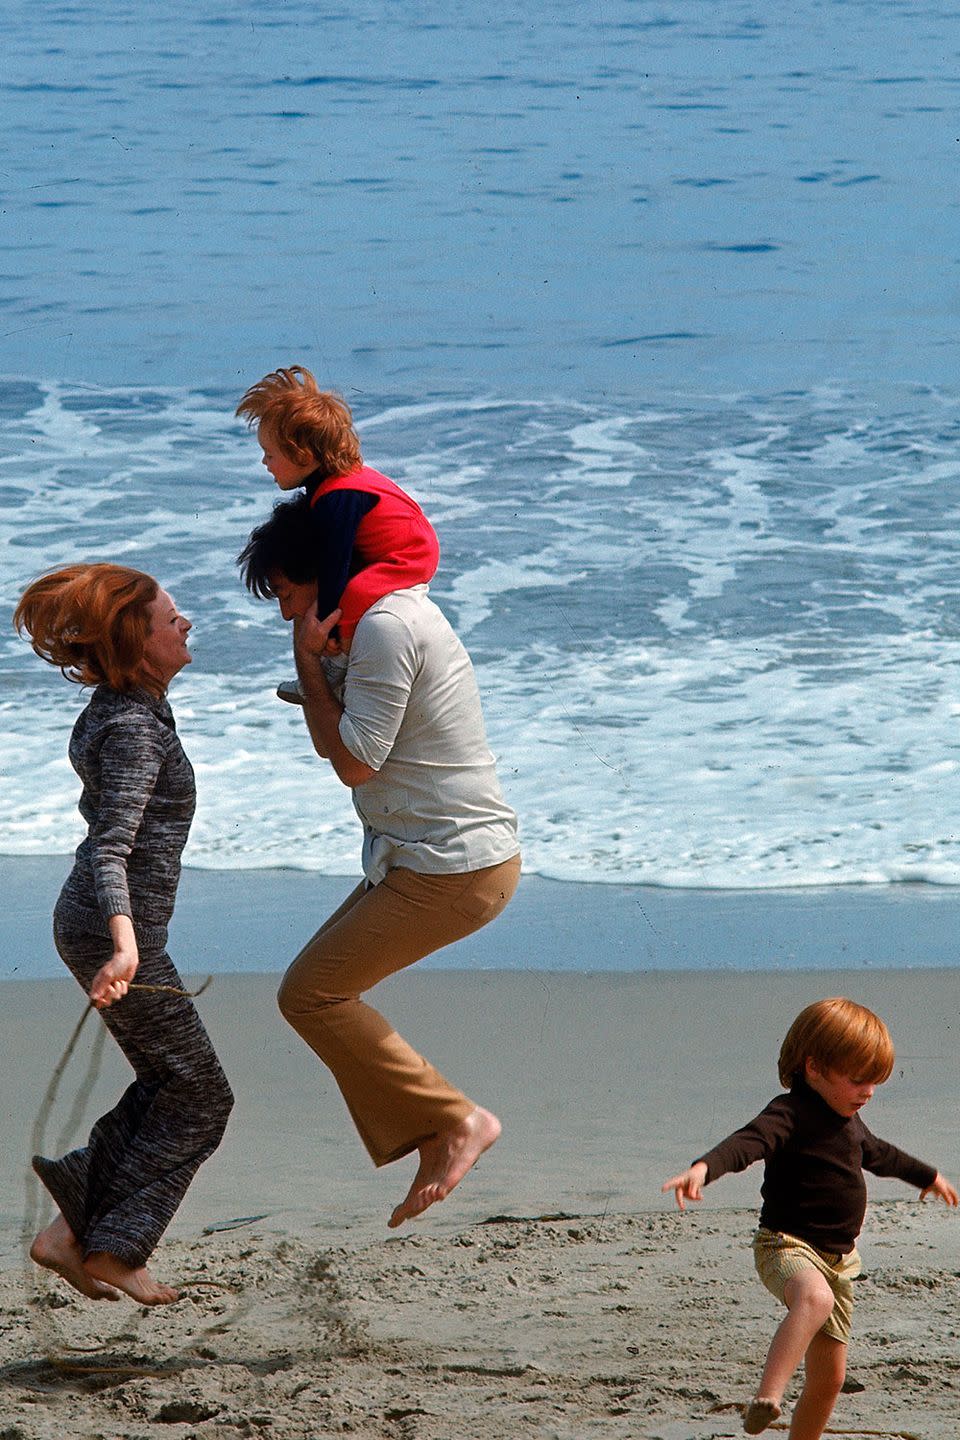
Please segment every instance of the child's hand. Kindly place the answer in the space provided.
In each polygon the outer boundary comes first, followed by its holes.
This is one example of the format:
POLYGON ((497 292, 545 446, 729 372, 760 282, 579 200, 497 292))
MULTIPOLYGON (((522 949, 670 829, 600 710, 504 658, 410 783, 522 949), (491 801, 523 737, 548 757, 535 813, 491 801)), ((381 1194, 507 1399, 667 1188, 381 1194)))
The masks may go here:
POLYGON ((921 1192, 920 1198, 922 1202, 928 1195, 932 1194, 942 1199, 947 1205, 956 1207, 960 1198, 957 1191, 939 1172, 932 1183, 921 1192))
POLYGON ((672 1189, 675 1193, 678 1209, 685 1210, 685 1198, 695 1202, 701 1200, 708 1167, 702 1162, 696 1162, 684 1172, 666 1181, 662 1187, 662 1193, 672 1189))

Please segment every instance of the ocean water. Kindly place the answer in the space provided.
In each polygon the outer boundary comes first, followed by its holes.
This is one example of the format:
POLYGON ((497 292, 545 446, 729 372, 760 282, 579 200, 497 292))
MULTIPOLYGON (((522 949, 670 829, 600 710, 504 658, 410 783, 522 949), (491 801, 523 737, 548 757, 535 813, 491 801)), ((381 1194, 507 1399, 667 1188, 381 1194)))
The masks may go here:
POLYGON ((954 573, 960 515, 957 138, 960 53, 955 6, 911 0, 810 0, 764 7, 741 0, 617 0, 482 12, 453 0, 354 5, 320 15, 303 3, 157 5, 12 7, 0 110, 5 149, 0 247, 0 854, 63 854, 81 836, 65 739, 84 696, 39 662, 7 624, 22 585, 42 570, 78 559, 113 558, 154 572, 194 621, 193 660, 171 695, 198 778, 200 807, 187 858, 194 866, 356 872, 360 837, 348 796, 310 751, 298 713, 272 697, 290 668, 287 627, 239 587, 233 558, 274 497, 254 443, 231 414, 244 387, 274 365, 303 361, 352 402, 367 460, 412 490, 438 526, 444 556, 432 591, 474 655, 505 790, 520 814, 527 869, 548 877, 720 888, 960 881, 957 730, 960 617, 954 573))

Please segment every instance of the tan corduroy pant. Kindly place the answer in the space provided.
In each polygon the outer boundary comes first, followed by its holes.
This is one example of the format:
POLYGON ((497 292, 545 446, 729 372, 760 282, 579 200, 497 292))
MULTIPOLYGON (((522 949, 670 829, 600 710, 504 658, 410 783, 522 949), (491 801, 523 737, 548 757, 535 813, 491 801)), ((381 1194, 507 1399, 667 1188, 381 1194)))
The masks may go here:
POLYGON ((362 882, 300 952, 285 975, 277 998, 284 1017, 332 1071, 359 1133, 376 1166, 386 1164, 412 1151, 423 1141, 466 1118, 475 1106, 404 1040, 381 1015, 358 998, 360 994, 393 973, 483 927, 503 910, 518 886, 520 856, 498 865, 467 873, 426 874, 395 867, 375 887, 362 882))

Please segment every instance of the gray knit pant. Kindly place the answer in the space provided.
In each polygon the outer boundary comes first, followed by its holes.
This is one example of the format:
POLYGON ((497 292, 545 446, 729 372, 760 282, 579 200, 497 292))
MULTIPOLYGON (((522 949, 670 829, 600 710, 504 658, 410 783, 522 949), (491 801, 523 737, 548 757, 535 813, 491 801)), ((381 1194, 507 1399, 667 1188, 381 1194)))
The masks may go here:
MULTIPOLYGON (((84 1255, 105 1251, 134 1268, 146 1262, 175 1213, 198 1167, 219 1146, 233 1102, 232 1093, 203 1025, 190 998, 135 990, 99 1013, 137 1075, 116 1106, 94 1124, 87 1144, 56 1161, 35 1156, 33 1166, 76 1236, 84 1255)), ((66 929, 55 922, 54 936, 59 954, 85 991, 112 951, 110 939, 66 929)), ((178 972, 166 952, 141 953, 136 983, 183 987, 178 972)))

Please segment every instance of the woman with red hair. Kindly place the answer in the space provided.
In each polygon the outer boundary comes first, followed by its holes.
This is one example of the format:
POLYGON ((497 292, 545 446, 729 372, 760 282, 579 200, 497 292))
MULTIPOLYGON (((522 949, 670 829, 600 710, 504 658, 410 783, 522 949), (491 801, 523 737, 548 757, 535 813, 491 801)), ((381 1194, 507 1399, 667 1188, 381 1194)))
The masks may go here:
POLYGON ((117 1299, 121 1290, 146 1306, 174 1302, 179 1292, 155 1279, 146 1265, 198 1167, 219 1145, 232 1104, 231 1091, 199 1017, 166 950, 167 928, 174 906, 183 849, 195 808, 194 774, 178 737, 166 692, 175 675, 192 660, 186 643, 191 624, 151 576, 122 566, 102 563, 67 566, 39 578, 25 590, 13 619, 37 654, 77 684, 96 687, 72 730, 68 756, 82 783, 79 810, 88 828, 54 910, 54 938, 59 954, 94 1003, 132 1066, 136 1077, 115 1108, 95 1122, 87 1144, 54 1161, 37 1155, 32 1166, 58 1205, 58 1216, 32 1241, 31 1257, 91 1299, 117 1299))

